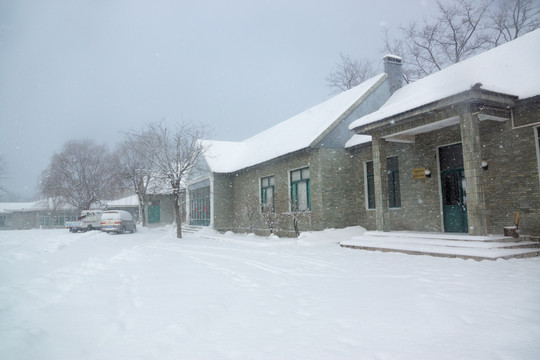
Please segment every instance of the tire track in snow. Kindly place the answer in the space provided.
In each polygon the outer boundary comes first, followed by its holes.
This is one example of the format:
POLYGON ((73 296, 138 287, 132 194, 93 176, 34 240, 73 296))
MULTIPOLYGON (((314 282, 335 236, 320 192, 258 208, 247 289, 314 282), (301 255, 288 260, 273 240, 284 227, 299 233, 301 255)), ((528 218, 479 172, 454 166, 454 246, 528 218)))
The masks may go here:
POLYGON ((283 253, 271 252, 263 250, 243 249, 224 247, 200 246, 196 245, 182 244, 175 245, 169 244, 152 244, 148 246, 154 249, 178 252, 184 256, 189 258, 193 261, 203 264, 215 270, 239 277, 238 272, 224 267, 223 264, 227 261, 255 268, 277 276, 287 275, 292 276, 325 277, 325 278, 339 276, 344 273, 337 264, 301 256, 283 253), (252 259, 255 257, 260 258, 261 256, 265 258, 270 258, 272 261, 266 261, 259 259, 252 259), (218 263, 207 259, 220 259, 225 261, 218 263), (336 274, 329 274, 327 269, 332 269, 336 270, 336 274), (237 255, 227 255, 222 252, 235 253, 242 253, 237 255))
POLYGON ((26 284, 11 286, 12 290, 16 288, 20 292, 25 293, 27 297, 40 299, 35 303, 42 307, 59 301, 75 288, 85 283, 88 283, 90 278, 110 269, 113 264, 128 261, 141 262, 147 257, 144 253, 145 245, 137 244, 128 249, 124 249, 113 255, 104 258, 96 257, 91 257, 79 264, 72 266, 68 266, 56 269, 50 273, 44 274, 32 279, 26 284))

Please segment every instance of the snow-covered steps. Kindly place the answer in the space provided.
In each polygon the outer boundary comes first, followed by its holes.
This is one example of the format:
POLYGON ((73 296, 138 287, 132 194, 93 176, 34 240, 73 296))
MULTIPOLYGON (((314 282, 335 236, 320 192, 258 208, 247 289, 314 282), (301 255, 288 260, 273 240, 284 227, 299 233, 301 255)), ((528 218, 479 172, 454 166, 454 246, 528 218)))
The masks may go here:
POLYGON ((362 236, 354 237, 339 244, 343 247, 375 251, 399 252, 414 255, 425 255, 480 260, 489 260, 517 258, 540 256, 540 242, 533 241, 528 237, 523 237, 518 239, 496 235, 482 236, 473 236, 457 234, 443 233, 388 232, 367 231, 362 236))
POLYGON ((194 234, 204 228, 202 226, 190 225, 182 225, 182 232, 188 234, 194 234))

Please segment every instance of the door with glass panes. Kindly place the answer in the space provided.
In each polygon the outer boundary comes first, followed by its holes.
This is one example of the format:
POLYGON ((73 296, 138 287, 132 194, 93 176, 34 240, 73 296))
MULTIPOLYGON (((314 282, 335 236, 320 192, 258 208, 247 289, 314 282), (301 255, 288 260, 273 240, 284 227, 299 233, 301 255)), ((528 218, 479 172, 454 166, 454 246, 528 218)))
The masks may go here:
POLYGON ((440 171, 443 209, 444 229, 445 232, 457 232, 464 233, 468 232, 467 208, 466 185, 466 179, 464 175, 462 146, 460 143, 448 146, 440 147, 439 151, 440 171))

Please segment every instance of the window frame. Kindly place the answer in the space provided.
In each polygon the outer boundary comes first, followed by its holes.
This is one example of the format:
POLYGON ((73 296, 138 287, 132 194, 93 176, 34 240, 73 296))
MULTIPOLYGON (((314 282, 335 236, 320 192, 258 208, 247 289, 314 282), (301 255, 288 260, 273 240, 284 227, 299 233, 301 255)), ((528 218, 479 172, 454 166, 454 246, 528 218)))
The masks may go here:
POLYGON ((311 175, 311 170, 309 166, 306 166, 301 168, 295 169, 289 171, 290 191, 290 212, 300 212, 304 211, 308 212, 312 211, 311 202, 311 183, 310 179, 311 175), (305 183, 306 187, 306 209, 299 210, 298 198, 298 185, 304 183, 305 183), (295 173, 300 173, 300 178, 297 180, 293 180, 293 174, 297 174, 295 173), (309 171, 308 177, 304 177, 305 170, 309 171))
POLYGON ((389 208, 401 208, 401 190, 399 174, 399 163, 398 156, 392 156, 387 158, 388 183, 388 193, 389 205, 388 203, 389 208), (390 166, 390 160, 395 158, 396 162, 396 167, 391 169, 390 166))
POLYGON ((50 215, 46 214, 40 214, 39 216, 39 220, 40 226, 50 226, 51 224, 51 219, 50 215))
POLYGON ((376 210, 375 199, 374 176, 374 165, 373 161, 368 161, 364 163, 365 175, 365 204, 367 210, 376 210), (371 174, 369 171, 369 166, 371 163, 371 174))
POLYGON ((535 134, 535 144, 537 156, 537 168, 539 180, 539 184, 540 182, 540 126, 538 126, 534 128, 535 134))
POLYGON ((211 219, 211 213, 210 190, 210 186, 203 186, 188 191, 189 201, 190 199, 189 214, 190 223, 197 225, 209 226, 211 219))
POLYGON ((269 175, 267 176, 261 177, 259 182, 260 186, 260 196, 261 212, 268 211, 267 206, 268 202, 267 197, 267 193, 268 189, 272 189, 272 203, 271 212, 275 212, 275 175, 269 175), (268 179, 268 184, 264 186, 263 181, 268 179))
MULTIPOLYGON (((399 163, 398 156, 391 156, 387 158, 388 184, 387 182, 388 190, 388 207, 392 209, 397 209, 401 208, 401 187, 399 175, 399 163), (390 167, 390 160, 396 158, 396 168, 390 167)), ((374 163, 372 159, 371 161, 366 161, 364 166, 365 182, 365 205, 367 210, 375 210, 376 208, 375 188, 374 181, 374 163), (369 167, 370 163, 373 172, 369 174, 369 167), (373 199, 373 203, 371 203, 370 199, 373 199)))

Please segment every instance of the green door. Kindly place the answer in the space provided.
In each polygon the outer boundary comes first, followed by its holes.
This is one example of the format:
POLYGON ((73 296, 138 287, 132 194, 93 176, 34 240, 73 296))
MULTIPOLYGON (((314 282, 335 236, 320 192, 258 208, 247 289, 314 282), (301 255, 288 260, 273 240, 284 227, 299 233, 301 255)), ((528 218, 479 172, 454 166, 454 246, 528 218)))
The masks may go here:
POLYGON ((190 200, 190 225, 206 226, 210 226, 210 186, 200 188, 196 189, 189 192, 190 200))
POLYGON ((160 206, 159 206, 152 205, 148 206, 148 223, 159 223, 160 221, 160 206))
POLYGON ((466 233, 468 229, 467 214, 466 193, 464 173, 463 169, 454 169, 456 170, 443 171, 441 174, 443 205, 444 224, 445 232, 461 232, 466 233))
POLYGON ((443 210, 444 232, 453 232, 468 233, 466 186, 466 180, 464 174, 462 149, 461 144, 452 145, 439 148, 439 154, 441 169, 441 182, 443 210))

